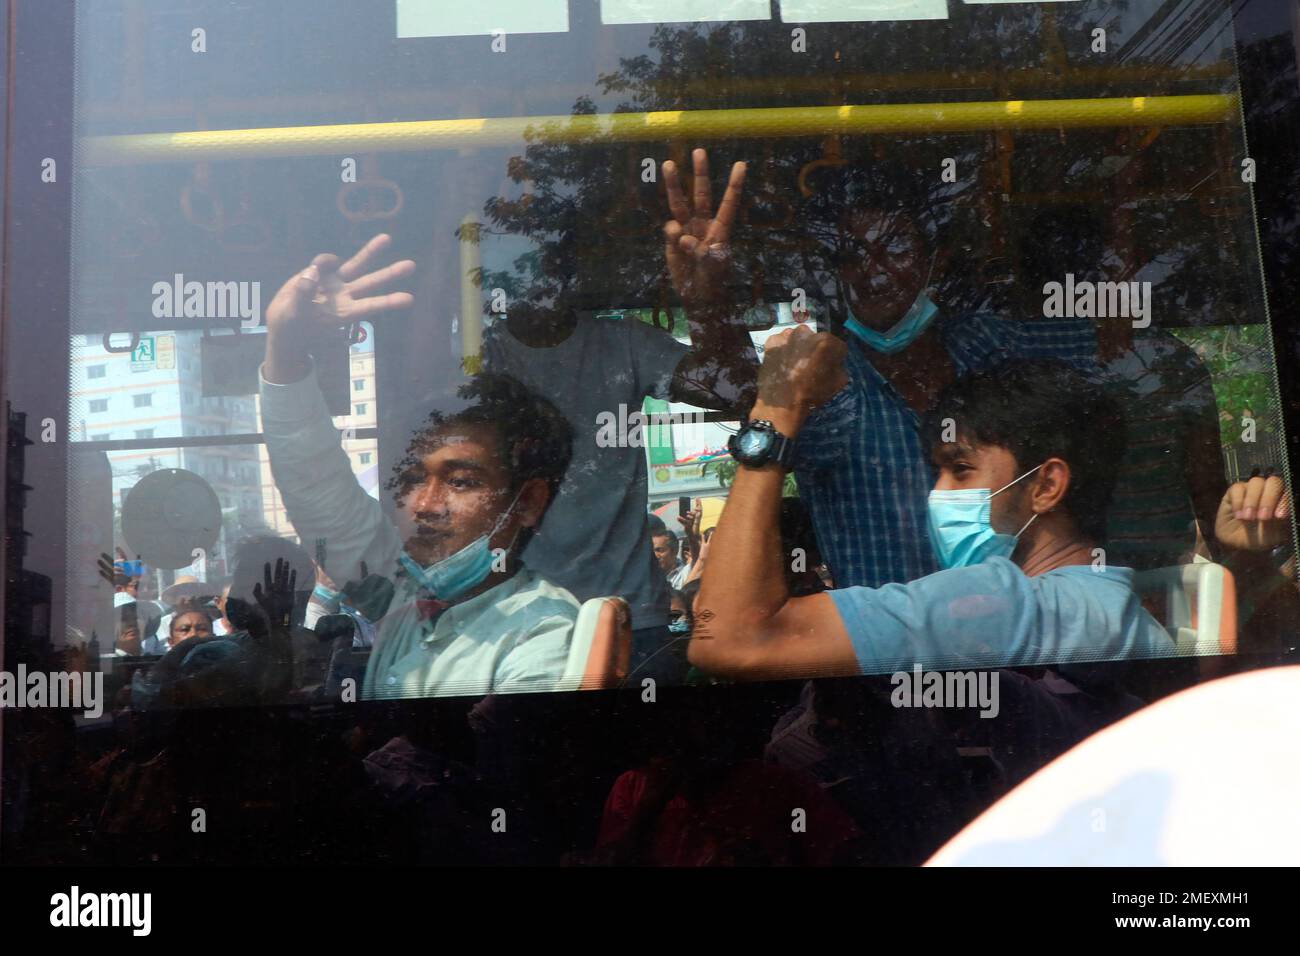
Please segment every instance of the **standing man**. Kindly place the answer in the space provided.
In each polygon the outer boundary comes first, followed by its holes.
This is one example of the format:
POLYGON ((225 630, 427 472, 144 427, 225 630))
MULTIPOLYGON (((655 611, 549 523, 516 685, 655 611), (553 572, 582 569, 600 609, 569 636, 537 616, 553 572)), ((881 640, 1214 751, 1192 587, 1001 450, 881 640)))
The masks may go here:
POLYGON ((664 162, 663 172, 672 219, 664 226, 668 270, 685 308, 693 345, 689 347, 640 321, 581 318, 566 308, 543 308, 526 302, 510 306, 507 319, 486 331, 483 349, 486 368, 515 377, 556 405, 574 429, 573 459, 565 483, 523 559, 528 565, 582 599, 616 594, 629 600, 633 632, 631 677, 681 681, 687 670, 683 646, 669 632, 669 588, 663 571, 652 562, 651 532, 647 516, 647 465, 640 443, 598 441, 598 416, 639 412, 645 397, 682 401, 709 408, 740 411, 752 403, 757 358, 747 330, 726 286, 731 264, 729 241, 746 173, 745 163, 734 164, 722 202, 713 210, 707 153, 700 148, 693 152, 694 189, 688 202, 675 163, 664 162))
POLYGON ((799 437, 793 465, 801 496, 808 504, 816 537, 837 587, 872 586, 913 580, 939 569, 926 532, 926 499, 932 484, 932 469, 919 432, 921 417, 948 383, 1006 359, 1055 359, 1086 368, 1096 363, 1096 335, 1089 320, 1046 320, 1010 321, 991 314, 948 315, 931 296, 944 257, 910 210, 873 199, 845 210, 839 223, 842 248, 837 267, 845 292, 846 386, 808 416, 799 437))
POLYGON ((656 564, 667 580, 671 588, 678 589, 689 571, 689 566, 680 556, 680 543, 673 530, 666 528, 655 531, 652 536, 653 553, 656 564))

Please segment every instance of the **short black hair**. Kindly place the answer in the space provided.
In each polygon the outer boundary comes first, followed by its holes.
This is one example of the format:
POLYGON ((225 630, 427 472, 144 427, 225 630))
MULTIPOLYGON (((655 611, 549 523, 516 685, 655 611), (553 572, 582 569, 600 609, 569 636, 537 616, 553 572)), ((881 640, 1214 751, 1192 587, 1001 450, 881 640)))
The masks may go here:
POLYGON ((653 529, 651 533, 652 538, 666 537, 675 543, 679 541, 679 536, 671 529, 665 526, 657 529, 653 529))
POLYGON ((203 615, 210 627, 218 615, 215 610, 195 601, 191 600, 179 604, 172 614, 168 627, 168 637, 170 638, 177 622, 182 616, 195 613, 203 615))
MULTIPOLYGON (((400 501, 411 489, 411 475, 418 472, 422 459, 433 449, 433 438, 438 433, 455 426, 488 426, 499 437, 498 455, 509 476, 511 491, 517 491, 528 480, 539 478, 546 482, 549 492, 548 508, 553 503, 565 476, 572 456, 573 432, 571 426, 554 404, 513 377, 501 373, 481 372, 458 389, 459 397, 469 403, 467 407, 450 414, 436 408, 413 435, 405 454, 395 465, 386 486, 400 501)), ((517 542, 520 551, 531 537, 533 529, 522 529, 517 542)))
POLYGON ((928 252, 945 241, 953 213, 949 186, 915 174, 915 167, 902 160, 881 159, 870 155, 860 155, 839 166, 826 166, 808 174, 805 185, 813 192, 807 201, 808 214, 836 227, 852 211, 873 209, 904 214, 915 227, 928 252))
POLYGON ((1107 514, 1113 491, 1116 471, 1126 448, 1125 418, 1119 402, 1084 374, 1060 362, 1049 360, 1007 361, 960 378, 945 389, 923 420, 922 436, 930 448, 940 444, 945 420, 952 419, 957 436, 978 445, 1004 448, 1013 455, 1020 473, 1054 456, 1064 460, 1071 468, 1071 484, 1061 506, 1086 536, 1098 542, 1104 541, 1107 514))

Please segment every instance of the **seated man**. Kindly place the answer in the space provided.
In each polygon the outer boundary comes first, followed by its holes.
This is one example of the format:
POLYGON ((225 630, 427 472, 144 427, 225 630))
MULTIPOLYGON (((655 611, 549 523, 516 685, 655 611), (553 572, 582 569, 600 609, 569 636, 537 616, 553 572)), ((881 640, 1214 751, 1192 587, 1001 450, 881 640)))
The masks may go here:
POLYGON ((356 279, 351 288, 372 289, 382 272, 359 277, 364 255, 340 267, 332 257, 317 257, 311 270, 288 281, 267 310, 268 342, 261 387, 263 423, 273 475, 291 521, 304 540, 325 540, 323 567, 334 581, 362 580, 368 571, 395 579, 393 593, 382 619, 364 679, 363 697, 429 696, 551 689, 563 673, 579 602, 567 591, 548 583, 518 560, 563 479, 571 453, 571 430, 556 408, 509 376, 480 374, 461 389, 470 406, 449 416, 436 411, 414 436, 387 487, 394 494, 396 523, 359 485, 326 408, 304 342, 310 327, 336 327, 376 308, 375 303, 410 304, 393 296, 355 299, 332 278, 356 279))
MULTIPOLYGON (((689 653, 692 663, 711 673, 744 678, 893 672, 910 668, 1007 667, 1158 656, 1173 652, 1170 636, 1142 607, 1132 588, 1133 570, 1106 564, 1099 546, 1116 463, 1123 449, 1123 420, 1116 403, 1076 372, 1053 361, 1010 362, 954 382, 939 398, 922 427, 938 475, 928 503, 930 536, 942 570, 905 584, 846 588, 790 599, 785 579, 778 524, 783 477, 782 465, 744 454, 746 432, 738 436, 740 469, 712 544, 715 560, 705 571, 689 653)), ((800 329, 769 339, 751 421, 768 420, 780 434, 794 440, 811 409, 830 400, 847 381, 843 366, 844 345, 831 336, 800 329)))

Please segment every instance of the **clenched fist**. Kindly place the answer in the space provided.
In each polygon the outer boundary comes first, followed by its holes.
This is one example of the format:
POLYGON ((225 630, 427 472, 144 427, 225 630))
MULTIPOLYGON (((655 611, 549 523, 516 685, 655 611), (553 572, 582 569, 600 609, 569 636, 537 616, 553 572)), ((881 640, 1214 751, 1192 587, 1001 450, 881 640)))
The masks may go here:
POLYGON ((1284 543, 1290 537, 1290 498, 1279 475, 1257 476, 1230 485, 1221 501, 1215 524, 1215 536, 1222 545, 1231 549, 1251 551, 1265 551, 1284 543))
POLYGON ((802 325, 794 329, 781 332, 767 339, 758 384, 760 402, 776 407, 807 411, 823 405, 849 383, 845 366, 846 346, 839 338, 829 333, 814 333, 802 325))

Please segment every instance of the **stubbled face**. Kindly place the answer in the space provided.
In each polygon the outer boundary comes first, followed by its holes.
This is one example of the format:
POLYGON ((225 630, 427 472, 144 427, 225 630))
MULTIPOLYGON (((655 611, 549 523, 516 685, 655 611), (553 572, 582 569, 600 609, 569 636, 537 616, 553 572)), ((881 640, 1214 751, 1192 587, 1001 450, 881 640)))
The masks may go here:
POLYGON ((877 331, 886 331, 902 318, 924 288, 929 262, 924 238, 914 222, 906 213, 897 210, 859 209, 847 213, 841 227, 845 248, 839 271, 848 291, 850 309, 858 320, 877 331))
POLYGON ((666 536, 654 536, 652 540, 654 558, 660 569, 666 573, 672 572, 677 567, 677 556, 676 543, 670 538, 666 536))
POLYGON ((176 615, 172 620, 170 629, 171 643, 173 647, 180 643, 193 638, 204 638, 213 636, 210 620, 206 614, 191 611, 176 615))
MULTIPOLYGON (((403 474, 396 490, 397 524, 407 552, 418 564, 429 565, 449 556, 489 531, 512 501, 509 476, 499 457, 497 436, 490 427, 457 425, 436 433, 420 447, 420 458, 403 474)), ((511 515, 489 543, 492 548, 508 546, 519 529, 518 517, 511 515)))
MULTIPOLYGON (((1026 469, 1021 469, 1010 451, 1002 447, 974 445, 961 440, 951 443, 942 443, 933 448, 932 459, 939 472, 933 489, 941 491, 984 488, 995 492, 1022 475, 1026 469)), ((1032 515, 1029 498, 1035 476, 1031 476, 994 496, 990 503, 990 525, 999 533, 1015 534, 1032 515)))

